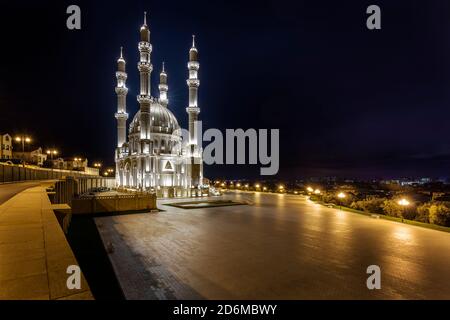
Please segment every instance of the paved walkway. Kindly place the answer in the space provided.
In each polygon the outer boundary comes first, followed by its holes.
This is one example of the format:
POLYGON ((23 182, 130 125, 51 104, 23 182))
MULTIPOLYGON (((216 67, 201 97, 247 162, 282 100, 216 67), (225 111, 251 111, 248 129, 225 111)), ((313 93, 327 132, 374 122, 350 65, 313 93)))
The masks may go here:
POLYGON ((231 193, 223 196, 224 199, 250 203, 246 205, 210 208, 184 209, 164 205, 178 200, 157 201, 161 212, 99 217, 95 219, 104 243, 112 243, 115 249, 109 256, 126 297, 137 299, 298 299, 450 299, 450 233, 443 232, 365 216, 322 206, 307 200, 303 197, 278 194, 244 193, 231 193), (378 265, 381 269, 381 290, 369 290, 366 285, 368 276, 367 267, 371 265, 378 265))
POLYGON ((19 183, 5 183, 0 184, 0 205, 2 204, 17 194, 28 188, 39 185, 39 182, 21 182, 19 183))
POLYGON ((78 265, 75 257, 55 216, 50 202, 46 193, 45 184, 29 188, 0 205, 0 300, 27 299, 53 300, 58 299, 93 299, 88 285, 82 275, 81 290, 68 290, 66 283, 68 276, 66 270, 69 265, 78 265))

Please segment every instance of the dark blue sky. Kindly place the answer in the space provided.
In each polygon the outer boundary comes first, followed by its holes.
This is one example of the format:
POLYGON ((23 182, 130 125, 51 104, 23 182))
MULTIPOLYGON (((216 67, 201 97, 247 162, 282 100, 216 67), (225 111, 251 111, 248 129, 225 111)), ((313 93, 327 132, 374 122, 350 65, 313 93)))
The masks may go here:
MULTIPOLYGON (((2 4, 0 27, 1 32, 0 131, 13 133, 28 132, 35 137, 36 145, 60 148, 66 156, 80 155, 112 164, 116 138, 114 76, 120 45, 124 46, 129 78, 128 110, 132 116, 138 108, 136 100, 138 77, 136 65, 138 58, 137 45, 143 10, 148 11, 153 49, 153 95, 157 94, 156 87, 160 64, 164 59, 168 71, 170 107, 182 126, 186 128, 187 78, 186 61, 192 33, 196 34, 200 57, 200 115, 206 128, 279 128, 281 136, 280 176, 290 178, 312 175, 330 175, 368 177, 416 175, 449 176, 450 159, 450 3, 445 1, 140 1, 24 1, 2 4), (365 27, 366 7, 377 3, 382 9, 382 30, 370 31, 365 27), (66 6, 77 3, 82 9, 82 31, 66 30, 66 6)), ((258 175, 259 166, 209 166, 204 169, 207 176, 223 176, 233 178, 258 175)))

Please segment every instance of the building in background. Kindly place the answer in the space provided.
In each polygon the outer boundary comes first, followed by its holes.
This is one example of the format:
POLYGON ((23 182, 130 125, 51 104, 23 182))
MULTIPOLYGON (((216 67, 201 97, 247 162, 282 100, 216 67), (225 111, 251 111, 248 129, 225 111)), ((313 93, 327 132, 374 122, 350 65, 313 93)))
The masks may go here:
POLYGON ((7 134, 0 134, 0 159, 12 159, 12 138, 9 134, 5 133, 7 134))
POLYGON ((118 107, 115 116, 117 120, 117 146, 115 154, 116 168, 116 186, 142 190, 154 190, 161 195, 168 196, 188 195, 196 192, 202 185, 203 174, 201 145, 196 133, 195 126, 200 110, 198 106, 198 88, 200 83, 198 77, 199 61, 194 35, 189 53, 187 86, 189 90, 189 104, 186 109, 189 119, 189 136, 183 141, 181 131, 176 118, 169 108, 167 73, 163 62, 159 79, 159 98, 152 96, 151 87, 151 75, 153 68, 151 61, 152 46, 150 42, 150 31, 144 16, 144 23, 140 29, 139 56, 138 68, 140 75, 140 90, 137 96, 139 110, 131 120, 127 137, 126 124, 128 117, 126 110, 126 98, 128 91, 126 84, 127 77, 125 60, 122 51, 118 60, 118 71, 116 72, 117 84, 115 91, 117 95, 118 107))
POLYGON ((87 173, 93 175, 99 175, 99 168, 91 167, 88 166, 88 159, 86 158, 60 158, 62 157, 47 161, 53 169, 69 170, 74 171, 79 171, 87 173))
POLYGON ((19 159, 25 162, 25 163, 32 164, 40 166, 43 166, 44 163, 47 159, 47 154, 44 153, 41 147, 31 151, 13 151, 13 158, 15 159, 19 159))

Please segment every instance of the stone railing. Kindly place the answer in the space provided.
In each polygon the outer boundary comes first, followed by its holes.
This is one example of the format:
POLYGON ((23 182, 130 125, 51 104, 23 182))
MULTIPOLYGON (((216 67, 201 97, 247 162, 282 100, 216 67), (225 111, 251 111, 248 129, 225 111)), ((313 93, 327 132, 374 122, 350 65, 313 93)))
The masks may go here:
POLYGON ((113 212, 136 211, 149 211, 156 210, 156 195, 149 193, 147 194, 114 195, 108 196, 96 196, 77 198, 73 198, 71 206, 72 210, 72 214, 89 214, 113 212))
POLYGON ((38 168, 24 167, 21 165, 11 165, 0 163, 0 183, 15 182, 35 180, 46 180, 61 179, 68 176, 79 177, 88 177, 99 176, 91 173, 87 173, 79 171, 75 171, 56 169, 38 168))

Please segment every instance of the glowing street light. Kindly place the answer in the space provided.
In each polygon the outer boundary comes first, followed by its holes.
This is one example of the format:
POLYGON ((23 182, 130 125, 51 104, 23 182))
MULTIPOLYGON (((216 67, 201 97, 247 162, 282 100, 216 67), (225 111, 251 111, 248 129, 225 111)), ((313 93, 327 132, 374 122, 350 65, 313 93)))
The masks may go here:
POLYGON ((313 192, 314 190, 312 187, 308 186, 307 189, 308 192, 313 192))
POLYGON ((267 191, 267 187, 264 186, 263 189, 263 191, 267 191))
POLYGON ((31 143, 31 138, 27 136, 23 135, 22 135, 15 137, 15 141, 22 144, 22 161, 24 168, 25 166, 25 156, 24 151, 25 147, 25 143, 31 143))
POLYGON ((48 149, 50 150, 46 150, 46 152, 49 156, 50 155, 52 161, 54 159, 52 158, 58 154, 58 151, 54 149, 48 149))
POLYGON ((260 184, 255 184, 255 188, 259 189, 260 188, 260 184))
POLYGON ((94 167, 99 168, 103 165, 100 163, 94 163, 94 167))
POLYGON ((317 189, 313 192, 316 194, 321 194, 321 191, 318 189, 317 189))
POLYGON ((342 199, 346 198, 346 197, 345 193, 341 192, 337 195, 338 197, 338 198, 342 199))
POLYGON ((403 208, 402 212, 403 211, 401 216, 401 220, 403 223, 404 218, 403 213, 404 215, 404 211, 406 211, 406 206, 407 208, 410 204, 410 203, 407 199, 404 198, 400 199, 397 203, 403 208))
POLYGON ((236 185, 238 188, 242 186, 240 185, 242 184, 238 183, 236 185))
POLYGON ((280 192, 283 192, 284 190, 284 186, 283 185, 279 185, 278 189, 279 189, 280 192))

